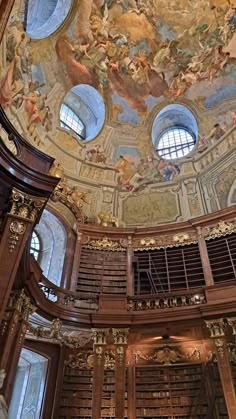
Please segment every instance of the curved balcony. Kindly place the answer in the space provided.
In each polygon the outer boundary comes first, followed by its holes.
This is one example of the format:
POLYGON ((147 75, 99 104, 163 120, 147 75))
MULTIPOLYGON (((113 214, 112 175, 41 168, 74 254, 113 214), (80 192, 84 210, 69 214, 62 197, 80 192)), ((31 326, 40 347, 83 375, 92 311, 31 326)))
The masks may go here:
POLYGON ((78 321, 82 324, 104 324, 108 322, 123 324, 131 324, 152 323, 214 315, 223 311, 229 313, 236 309, 236 224, 234 220, 235 209, 232 207, 227 210, 204 217, 176 226, 171 230, 165 226, 147 231, 118 229, 90 227, 88 237, 88 226, 80 224, 72 278, 67 290, 53 284, 45 278, 36 262, 32 258, 30 280, 27 281, 27 287, 41 311, 69 322, 78 321))

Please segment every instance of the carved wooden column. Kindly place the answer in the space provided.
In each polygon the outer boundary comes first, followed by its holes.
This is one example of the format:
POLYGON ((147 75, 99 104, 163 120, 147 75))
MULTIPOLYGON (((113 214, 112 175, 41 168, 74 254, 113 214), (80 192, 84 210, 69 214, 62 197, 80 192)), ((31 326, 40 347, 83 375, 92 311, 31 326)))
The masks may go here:
POLYGON ((133 296, 134 294, 134 283, 133 264, 133 256, 134 254, 132 244, 132 237, 130 236, 128 236, 127 251, 127 277, 126 279, 127 283, 126 287, 127 295, 129 296, 133 296))
POLYGON ((136 397, 135 390, 135 370, 134 359, 134 355, 132 350, 128 348, 127 352, 128 376, 128 398, 127 403, 128 401, 127 410, 127 417, 130 419, 136 419, 136 410, 135 401, 136 397))
POLYGON ((92 329, 92 336, 94 343, 94 358, 93 381, 93 389, 92 412, 92 419, 101 419, 102 397, 103 392, 104 372, 105 352, 107 341, 107 337, 109 333, 109 329, 101 329, 92 329))
POLYGON ((208 252, 204 236, 204 231, 201 227, 197 227, 198 237, 198 245, 201 259, 202 265, 205 281, 206 286, 210 286, 214 285, 214 281, 213 278, 209 259, 208 252))
POLYGON ((115 376, 115 419, 123 419, 125 415, 125 395, 126 387, 125 389, 126 359, 127 340, 129 332, 129 329, 117 329, 113 328, 112 331, 114 340, 116 357, 115 376))
POLYGON ((11 200, 12 202, 12 206, 10 211, 7 215, 5 221, 2 235, 0 243, 0 258, 1 262, 0 267, 0 324, 4 314, 10 294, 18 267, 24 250, 25 245, 32 231, 34 223, 37 219, 46 201, 46 199, 25 194, 16 189, 13 189, 11 200))
POLYGON ((234 385, 232 376, 230 363, 228 351, 225 339, 225 335, 224 331, 225 325, 223 319, 213 319, 215 320, 205 321, 207 327, 210 331, 211 337, 213 339, 216 350, 217 361, 223 390, 228 413, 229 419, 236 419, 236 401, 234 385))
POLYGON ((81 251, 82 247, 82 243, 83 233, 79 232, 77 232, 77 238, 75 248, 73 264, 72 271, 70 288, 72 291, 76 291, 78 279, 78 275, 80 263, 81 251))

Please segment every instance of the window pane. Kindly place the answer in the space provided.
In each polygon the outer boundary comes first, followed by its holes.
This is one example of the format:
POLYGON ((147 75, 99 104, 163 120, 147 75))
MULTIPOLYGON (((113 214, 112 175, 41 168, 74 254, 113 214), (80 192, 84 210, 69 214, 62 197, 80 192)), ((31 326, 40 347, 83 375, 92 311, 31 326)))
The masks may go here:
POLYGON ((180 158, 185 156, 191 152, 195 145, 195 141, 191 134, 186 130, 182 128, 173 128, 163 133, 158 143, 157 151, 160 156, 166 159, 173 159, 180 158))

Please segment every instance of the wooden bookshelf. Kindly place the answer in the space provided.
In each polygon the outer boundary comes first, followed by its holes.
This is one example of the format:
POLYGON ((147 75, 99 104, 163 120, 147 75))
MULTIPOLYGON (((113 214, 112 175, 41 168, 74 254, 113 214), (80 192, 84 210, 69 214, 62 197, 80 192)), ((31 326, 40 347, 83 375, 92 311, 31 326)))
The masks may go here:
POLYGON ((136 419, 161 419, 159 418, 168 419, 202 419, 207 418, 208 406, 206 397, 197 397, 200 393, 204 382, 203 377, 202 366, 198 364, 185 365, 164 367, 156 366, 141 366, 136 369, 136 419), (195 414, 191 413, 193 405, 197 403, 199 413, 195 414))
POLYGON ((89 369, 78 369, 66 368, 64 374, 64 378, 63 382, 62 393, 60 401, 60 408, 59 415, 58 419, 86 419, 92 417, 92 398, 93 376, 92 378, 93 371, 89 369))
POLYGON ((78 278, 76 291, 80 293, 80 295, 87 294, 111 294, 126 295, 126 282, 127 260, 126 253, 124 252, 98 251, 82 248, 78 278))
POLYGON ((224 237, 212 239, 206 242, 213 278, 215 283, 230 281, 234 280, 236 277, 236 234, 231 234, 231 235, 224 237))
POLYGON ((136 295, 164 293, 193 288, 201 287, 205 285, 205 284, 200 255, 198 245, 193 244, 193 245, 183 247, 162 249, 149 251, 136 251, 134 257, 134 268, 135 290, 136 295))

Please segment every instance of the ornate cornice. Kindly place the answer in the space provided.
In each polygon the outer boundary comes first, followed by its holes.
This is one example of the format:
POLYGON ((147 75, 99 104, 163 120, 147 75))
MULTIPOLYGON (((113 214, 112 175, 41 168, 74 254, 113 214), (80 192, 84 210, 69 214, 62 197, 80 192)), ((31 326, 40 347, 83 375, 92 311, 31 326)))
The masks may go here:
POLYGON ((35 327, 28 323, 28 335, 37 339, 42 340, 52 340, 52 341, 66 346, 70 348, 79 348, 84 346, 91 341, 91 333, 82 333, 77 336, 67 336, 62 333, 62 322, 58 319, 54 319, 51 324, 47 327, 35 327))

